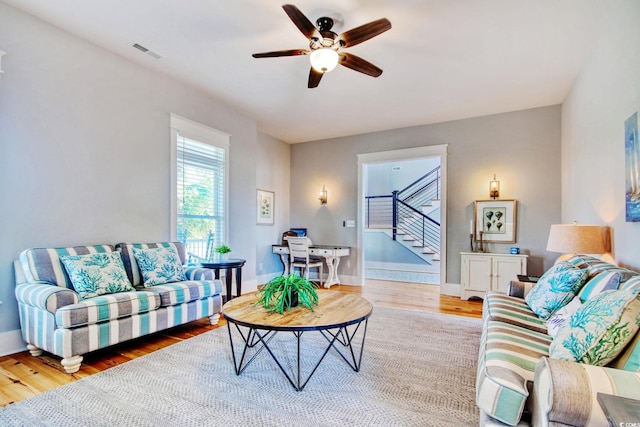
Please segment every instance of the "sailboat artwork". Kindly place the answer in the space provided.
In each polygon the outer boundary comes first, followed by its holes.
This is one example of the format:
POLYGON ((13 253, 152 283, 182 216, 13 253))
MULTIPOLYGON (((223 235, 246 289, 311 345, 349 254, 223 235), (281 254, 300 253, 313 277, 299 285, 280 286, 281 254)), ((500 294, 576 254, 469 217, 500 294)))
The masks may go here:
POLYGON ((636 112, 625 121, 625 146, 626 168, 626 222, 636 222, 640 221, 640 142, 638 132, 638 112, 636 112))

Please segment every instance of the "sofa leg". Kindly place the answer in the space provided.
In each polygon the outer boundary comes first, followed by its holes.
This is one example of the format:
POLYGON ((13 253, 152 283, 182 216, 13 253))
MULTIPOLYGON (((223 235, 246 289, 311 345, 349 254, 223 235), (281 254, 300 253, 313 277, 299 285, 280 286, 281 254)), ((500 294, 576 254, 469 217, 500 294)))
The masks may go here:
POLYGON ((43 350, 31 344, 27 344, 27 348, 32 356, 37 357, 37 356, 41 356, 43 352, 43 350))
POLYGON ((215 315, 209 316, 210 324, 215 326, 216 325, 217 325, 220 319, 220 313, 216 313, 215 315))
POLYGON ((62 358, 61 363, 67 373, 70 374, 77 372, 80 368, 83 358, 82 356, 77 355, 69 358, 62 358))

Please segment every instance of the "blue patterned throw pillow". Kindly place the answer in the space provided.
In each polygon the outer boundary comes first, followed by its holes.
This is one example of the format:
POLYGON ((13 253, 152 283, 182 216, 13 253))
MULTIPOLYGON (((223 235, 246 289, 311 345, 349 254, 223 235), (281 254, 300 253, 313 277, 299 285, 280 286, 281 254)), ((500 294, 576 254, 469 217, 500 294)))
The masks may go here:
POLYGON ((142 274, 144 287, 149 287, 162 284, 174 282, 185 281, 186 279, 180 260, 179 256, 175 249, 171 247, 162 247, 158 248, 153 248, 145 249, 133 248, 133 253, 142 274))
POLYGON ((593 365, 604 366, 614 359, 626 346, 633 338, 639 328, 638 321, 640 317, 640 299, 638 299, 638 290, 608 290, 589 300, 566 322, 561 326, 549 349, 550 357, 563 360, 572 361, 593 365))
POLYGON ((69 276, 70 281, 81 299, 85 299, 101 295, 110 294, 120 292, 135 291, 128 279, 122 261, 121 256, 119 252, 111 252, 107 253, 99 253, 83 255, 67 255, 59 256, 69 276))
POLYGON ((587 272, 577 268, 567 263, 559 263, 546 272, 540 279, 525 298, 526 302, 534 313, 535 313, 541 318, 546 320, 555 312, 571 301, 578 291, 583 285, 587 277, 587 272))

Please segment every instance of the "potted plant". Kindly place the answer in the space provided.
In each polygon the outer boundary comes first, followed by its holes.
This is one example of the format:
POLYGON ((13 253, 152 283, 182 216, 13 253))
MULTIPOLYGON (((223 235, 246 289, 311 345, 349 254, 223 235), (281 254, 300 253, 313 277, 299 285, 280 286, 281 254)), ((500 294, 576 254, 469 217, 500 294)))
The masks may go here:
POLYGON ((276 312, 283 315, 285 310, 289 311, 292 307, 296 307, 299 303, 313 311, 313 306, 318 305, 318 295, 316 290, 317 284, 303 277, 294 274, 290 274, 286 276, 278 276, 272 279, 262 286, 257 293, 259 297, 257 304, 261 304, 270 312, 276 312))
POLYGON ((220 258, 226 259, 228 255, 226 255, 232 251, 232 250, 229 246, 223 243, 215 248, 214 250, 218 255, 219 253, 220 258))

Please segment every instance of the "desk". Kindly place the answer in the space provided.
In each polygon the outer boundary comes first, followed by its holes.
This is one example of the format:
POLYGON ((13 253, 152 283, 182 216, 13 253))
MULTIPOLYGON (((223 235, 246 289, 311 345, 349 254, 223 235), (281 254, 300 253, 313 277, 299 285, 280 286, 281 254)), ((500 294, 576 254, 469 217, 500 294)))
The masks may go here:
POLYGON ((201 262, 201 267, 214 270, 216 280, 220 278, 220 270, 225 269, 226 293, 226 301, 233 299, 231 288, 232 278, 232 269, 235 268, 236 290, 236 296, 241 296, 241 288, 242 268, 246 262, 245 259, 230 258, 226 259, 217 259, 201 262))
MULTIPOLYGON (((340 284, 337 271, 341 256, 349 256, 350 252, 350 248, 345 246, 325 245, 314 245, 309 247, 309 252, 311 256, 319 256, 324 258, 328 267, 328 277, 324 284, 324 288, 329 288, 333 285, 340 284)), ((272 253, 279 255, 284 267, 284 275, 289 274, 289 263, 288 261, 289 249, 287 245, 272 245, 272 253)))

